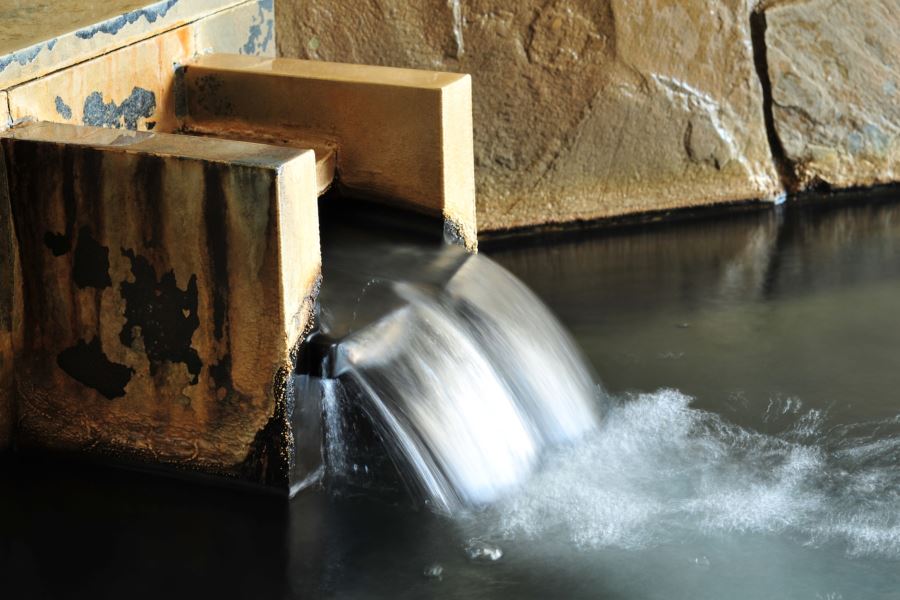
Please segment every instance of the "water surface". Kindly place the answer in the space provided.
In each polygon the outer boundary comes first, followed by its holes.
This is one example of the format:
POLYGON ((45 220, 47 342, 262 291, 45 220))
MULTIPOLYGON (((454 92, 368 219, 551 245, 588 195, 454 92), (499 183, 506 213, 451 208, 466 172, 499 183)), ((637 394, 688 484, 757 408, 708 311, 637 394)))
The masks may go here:
POLYGON ((0 477, 0 575, 25 597, 158 597, 162 596, 396 598, 807 598, 811 599, 900 598, 900 203, 875 200, 847 206, 789 207, 694 222, 588 233, 552 241, 485 247, 483 251, 523 280, 555 312, 582 348, 614 403, 596 434, 544 456, 537 473, 518 491, 488 508, 448 518, 417 509, 396 496, 363 492, 333 497, 323 491, 306 493, 288 505, 274 499, 134 474, 36 461, 10 466, 0 477), (473 543, 499 546, 504 554, 498 561, 470 561, 464 549, 473 543), (440 578, 422 575, 437 564, 440 578))

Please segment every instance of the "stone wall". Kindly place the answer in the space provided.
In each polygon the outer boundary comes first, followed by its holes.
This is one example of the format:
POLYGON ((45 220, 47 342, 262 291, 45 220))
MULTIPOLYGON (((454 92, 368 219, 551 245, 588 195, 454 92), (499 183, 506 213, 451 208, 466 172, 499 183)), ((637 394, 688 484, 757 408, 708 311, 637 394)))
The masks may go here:
POLYGON ((479 230, 486 231, 577 221, 743 200, 776 200, 782 193, 823 181, 840 187, 894 180, 897 155, 897 23, 900 0, 786 1, 757 6, 754 0, 530 0, 514 3, 491 0, 280 0, 276 5, 278 52, 284 56, 467 72, 473 75, 475 146, 479 230))

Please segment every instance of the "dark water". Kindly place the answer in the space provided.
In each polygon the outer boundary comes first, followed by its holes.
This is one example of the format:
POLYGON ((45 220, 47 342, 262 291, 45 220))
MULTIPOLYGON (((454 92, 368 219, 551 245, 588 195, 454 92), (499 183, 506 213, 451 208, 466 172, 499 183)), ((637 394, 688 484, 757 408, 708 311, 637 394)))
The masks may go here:
POLYGON ((546 456, 540 472, 517 493, 489 509, 451 519, 416 510, 402 502, 363 495, 332 498, 323 492, 309 492, 291 502, 142 475, 36 461, 4 465, 0 479, 0 597, 129 598, 139 597, 362 598, 900 598, 900 214, 900 203, 873 200, 848 206, 789 207, 697 222, 592 233, 573 239, 483 249, 519 277, 552 308, 583 348, 615 404, 597 435, 546 456), (463 549, 474 540, 499 546, 505 554, 497 562, 471 562, 463 549), (423 571, 439 563, 441 578, 425 578, 423 571))

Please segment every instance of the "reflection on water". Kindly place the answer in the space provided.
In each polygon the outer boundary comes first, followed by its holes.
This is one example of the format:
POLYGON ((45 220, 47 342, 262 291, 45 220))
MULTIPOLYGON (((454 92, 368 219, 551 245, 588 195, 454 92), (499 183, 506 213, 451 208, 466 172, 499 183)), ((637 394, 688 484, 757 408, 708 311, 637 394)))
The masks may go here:
POLYGON ((37 597, 168 597, 181 595, 270 597, 411 598, 900 598, 900 373, 896 359, 900 336, 900 205, 886 202, 849 207, 790 208, 701 222, 606 232, 546 244, 486 249, 486 253, 517 275, 549 305, 582 347, 615 401, 596 436, 547 456, 538 473, 521 490, 488 509, 451 520, 368 495, 333 498, 321 492, 306 493, 287 506, 274 500, 131 474, 43 465, 6 469, 0 479, 0 579, 37 597), (466 555, 470 549, 500 548, 498 561, 474 561, 466 555), (440 566, 440 577, 422 575, 440 566))

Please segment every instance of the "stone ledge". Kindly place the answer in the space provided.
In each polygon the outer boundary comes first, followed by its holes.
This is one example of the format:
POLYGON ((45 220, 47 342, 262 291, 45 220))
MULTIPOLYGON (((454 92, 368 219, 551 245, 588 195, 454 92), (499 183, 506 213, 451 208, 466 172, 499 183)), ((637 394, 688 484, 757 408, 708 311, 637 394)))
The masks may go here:
POLYGON ((291 354, 308 326, 320 271, 315 162, 313 152, 241 142, 43 123, 15 128, 0 135, 0 146, 9 181, 9 197, 22 265, 22 351, 16 353, 17 445, 128 457, 276 485, 287 492, 292 445, 285 382, 291 366, 291 354))

